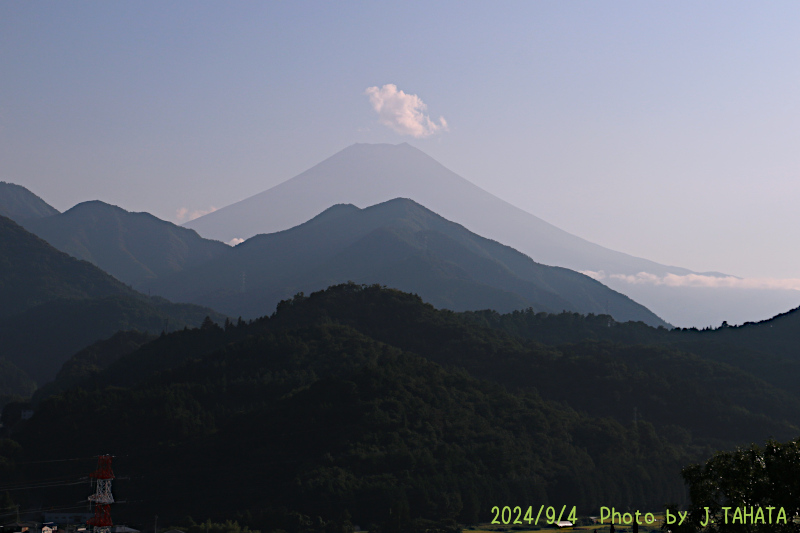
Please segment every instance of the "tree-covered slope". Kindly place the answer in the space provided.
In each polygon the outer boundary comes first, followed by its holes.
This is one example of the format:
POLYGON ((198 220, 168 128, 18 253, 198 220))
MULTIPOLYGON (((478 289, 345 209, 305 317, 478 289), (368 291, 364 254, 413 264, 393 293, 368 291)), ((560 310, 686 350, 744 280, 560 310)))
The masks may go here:
POLYGON ((757 439, 762 434, 790 437, 800 425, 800 400, 796 393, 779 389, 733 364, 694 354, 684 348, 658 342, 658 337, 672 332, 634 323, 616 324, 607 317, 570 315, 537 315, 531 312, 506 315, 510 319, 525 313, 560 332, 548 346, 495 329, 475 325, 474 315, 435 310, 411 295, 370 287, 345 285, 283 302, 276 313, 267 323, 271 327, 286 327, 331 321, 346 324, 375 339, 423 355, 442 364, 464 367, 477 377, 490 378, 515 388, 535 388, 548 393, 546 397, 561 400, 594 414, 632 420, 635 412, 659 425, 676 424, 719 444, 757 439), (742 423, 727 425, 724 421, 734 418, 742 423), (619 328, 609 339, 601 334, 619 328))
POLYGON ((79 384, 87 378, 100 372, 121 357, 133 352, 143 345, 155 339, 156 335, 135 330, 123 330, 115 333, 108 338, 96 342, 77 352, 64 363, 53 381, 47 383, 37 390, 31 401, 35 404, 45 398, 64 391, 79 384))
POLYGON ((16 315, 0 319, 0 338, 3 344, 0 348, 0 354, 22 369, 32 378, 41 384, 53 379, 65 361, 78 351, 121 330, 135 329, 143 332, 156 333, 201 324, 207 315, 218 321, 224 320, 224 316, 204 307, 188 304, 175 304, 159 298, 113 296, 115 297, 70 300, 66 299, 51 301, 16 315))
POLYGON ((225 318, 211 309, 189 304, 174 304, 161 298, 149 297, 139 293, 87 262, 78 260, 59 251, 7 218, 0 217, 0 358, 4 358, 23 370, 33 379, 41 383, 53 378, 66 359, 85 346, 110 336, 119 330, 134 329, 153 333, 200 324, 207 315, 219 321, 225 318))
POLYGON ((583 316, 572 313, 552 315, 528 309, 505 314, 489 311, 468 312, 460 315, 475 324, 498 330, 520 338, 532 340, 550 345, 556 345, 587 340, 609 341, 617 343, 659 345, 698 355, 704 358, 734 366, 794 395, 798 394, 797 383, 800 377, 800 310, 796 309, 764 321, 736 326, 723 326, 715 329, 677 328, 669 331, 650 327, 640 323, 618 323, 606 316, 583 316))
MULTIPOLYGON (((140 504, 129 513, 150 514, 167 504, 177 520, 187 515, 222 518, 241 511, 252 528, 294 530, 285 525, 304 516, 333 520, 346 508, 357 524, 385 524, 389 516, 471 521, 487 518, 492 505, 566 504, 590 513, 602 505, 651 509, 682 498, 681 466, 708 457, 714 450, 766 438, 796 436, 800 419, 798 400, 739 369, 665 346, 592 340, 548 346, 475 323, 475 317, 436 309, 416 296, 381 287, 347 284, 282 302, 274 315, 251 322, 176 331, 148 342, 99 371, 86 373, 76 387, 41 401, 33 418, 13 428, 29 462, 113 452, 120 457, 119 467, 133 476, 118 494, 140 504), (92 437, 53 444, 44 436, 72 431, 92 437)), ((46 499, 49 506, 68 495, 54 490, 46 499)), ((25 475, 34 476, 38 467, 30 466, 25 475)), ((595 316, 581 328, 592 330, 595 316)), ((555 315, 561 321, 575 315, 555 315)))
POLYGON ((116 279, 86 262, 78 260, 58 251, 8 218, 0 217, 0 317, 6 317, 55 299, 80 299, 113 296, 133 296, 135 292, 116 279))
MULTIPOLYGON (((149 513, 157 508, 177 519, 189 514, 204 516, 248 511, 256 526, 259 514, 284 510, 330 519, 347 509, 357 524, 381 524, 400 511, 409 518, 456 519, 467 523, 490 516, 491 505, 572 504, 588 512, 604 500, 651 507, 679 497, 682 489, 677 473, 681 465, 703 451, 665 436, 647 421, 626 425, 609 418, 590 417, 529 392, 512 393, 497 383, 478 380, 457 369, 447 369, 424 358, 370 339, 347 326, 329 324, 269 332, 257 325, 232 328, 228 333, 210 328, 171 334, 142 348, 170 353, 176 339, 202 344, 226 338, 241 338, 207 355, 187 358, 124 387, 77 389, 41 402, 34 417, 14 433, 30 458, 82 457, 108 450, 121 458, 116 469, 132 476, 118 496, 139 502, 137 513, 149 513), (91 439, 75 439, 53 446, 42 434, 91 431, 91 439)), ((137 351, 118 361, 136 360, 137 351)), ((104 371, 97 383, 110 381, 104 371)))
POLYGON ((36 384, 24 371, 12 363, 4 359, 0 358, 0 409, 9 401, 29 397, 36 389, 36 384))
POLYGON ((82 202, 62 214, 28 222, 26 228, 60 250, 73 256, 90 262, 127 284, 138 287, 146 281, 178 272, 218 256, 228 251, 229 247, 221 242, 201 238, 196 232, 159 219, 148 213, 132 213, 118 207, 98 201, 82 202))

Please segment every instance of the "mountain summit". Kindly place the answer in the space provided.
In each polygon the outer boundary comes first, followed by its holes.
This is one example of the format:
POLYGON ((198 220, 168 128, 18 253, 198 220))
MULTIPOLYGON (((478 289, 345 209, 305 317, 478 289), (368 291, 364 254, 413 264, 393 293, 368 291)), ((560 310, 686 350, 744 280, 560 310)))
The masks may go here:
MULTIPOLYGON (((564 267, 581 272, 592 271, 608 286, 629 296, 672 324, 683 326, 706 326, 723 322, 736 323, 763 319, 797 306, 800 301, 795 291, 727 289, 669 285, 661 282, 670 275, 685 276, 697 273, 685 268, 669 266, 608 249, 566 232, 478 187, 445 167, 421 151, 405 143, 400 145, 378 144, 355 144, 339 152, 297 176, 268 190, 189 222, 185 226, 196 230, 203 237, 225 241, 284 230, 296 226, 335 204, 351 204, 363 208, 400 197, 411 199, 449 220, 465 226, 470 231, 512 247, 542 264, 564 267)), ((708 277, 717 277, 719 273, 701 273, 708 277)))
POLYGON ((39 197, 24 187, 19 185, 0 181, 0 215, 8 218, 20 224, 25 221, 39 219, 55 215, 60 212, 52 207, 39 197))
POLYGON ((608 312, 619 321, 642 321, 654 326, 668 325, 644 307, 583 274, 566 269, 538 264, 517 250, 473 233, 409 199, 398 198, 363 209, 347 204, 334 205, 307 222, 285 231, 255 236, 218 257, 183 273, 154 281, 153 291, 175 301, 186 301, 208 305, 231 315, 258 316, 271 312, 279 301, 301 291, 306 293, 351 280, 359 283, 384 285, 415 293, 435 306, 455 310, 493 309, 502 312, 531 307, 536 310, 557 313, 563 311, 598 314, 608 312))
POLYGON ((362 208, 397 198, 410 198, 447 219, 463 225, 472 232, 510 246, 528 255, 539 263, 560 266, 576 270, 603 270, 610 273, 635 274, 643 271, 658 275, 669 273, 690 274, 688 269, 669 267, 605 248, 566 232, 498 198, 451 171, 423 152, 405 143, 397 145, 383 144, 354 144, 295 177, 268 190, 184 224, 206 238, 225 241, 284 230, 302 223, 334 204, 353 204, 362 208))
POLYGON ((87 201, 79 204, 61 214, 29 221, 24 224, 26 228, 58 249, 79 259, 89 261, 123 282, 131 285, 135 288, 152 279, 178 272, 224 253, 229 247, 223 243, 201 238, 196 232, 159 219, 148 213, 134 213, 100 201, 87 201))

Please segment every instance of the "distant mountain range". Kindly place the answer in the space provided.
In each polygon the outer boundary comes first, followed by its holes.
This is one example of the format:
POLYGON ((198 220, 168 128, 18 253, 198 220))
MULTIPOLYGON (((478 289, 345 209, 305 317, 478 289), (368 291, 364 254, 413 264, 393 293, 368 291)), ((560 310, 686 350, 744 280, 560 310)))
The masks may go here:
POLYGON ((80 261, 55 250, 47 243, 29 232, 8 218, 0 217, 0 275, 0 318, 6 317, 26 311, 41 304, 60 299, 74 300, 112 296, 132 297, 135 292, 113 277, 86 262, 80 261))
POLYGON ((568 233, 492 195, 451 171, 423 152, 404 142, 398 145, 380 144, 355 144, 339 152, 299 175, 266 191, 188 222, 184 226, 195 230, 202 236, 227 242, 235 238, 246 239, 256 234, 277 232, 300 224, 334 204, 340 203, 366 207, 400 197, 411 199, 449 220, 461 224, 474 233, 515 248, 543 264, 562 266, 576 271, 592 269, 618 273, 633 274, 643 271, 659 274, 673 273, 690 274, 691 270, 667 266, 604 248, 568 233))
MULTIPOLYGON (((665 265, 608 249, 566 232, 494 196, 451 171, 421 151, 405 143, 399 145, 377 144, 360 144, 352 145, 293 178, 274 187, 185 224, 203 236, 227 242, 235 238, 247 238, 260 233, 271 233, 294 227, 334 204, 352 204, 363 208, 399 197, 411 199, 447 219, 464 226, 472 232, 512 247, 543 264, 599 273, 603 283, 641 303, 669 322, 678 325, 718 325, 724 320, 734 323, 764 319, 800 305, 800 295, 795 291, 685 287, 678 287, 646 281, 670 275, 684 276, 698 273, 685 268, 665 265), (643 272, 650 275, 632 284, 626 276, 634 276, 643 272)), ((705 276, 716 277, 723 274, 706 271, 705 276)))
POLYGON ((0 182, 0 215, 11 219, 19 223, 23 221, 30 220, 56 215, 60 212, 48 204, 43 200, 24 187, 16 184, 4 182, 0 182))
POLYGON ((78 260, 59 251, 6 217, 0 217, 0 356, 40 383, 52 378, 66 359, 80 349, 119 330, 132 329, 154 332, 199 325, 207 315, 221 322, 225 317, 210 309, 194 305, 172 303, 160 298, 151 298, 137 292, 88 262, 78 260))
POLYGON ((271 313, 278 302, 298 292, 309 292, 347 281, 369 284, 375 283, 416 293, 437 307, 458 310, 490 308, 502 312, 531 307, 537 311, 552 312, 609 313, 620 321, 641 321, 656 326, 669 325, 644 307, 588 277, 567 269, 541 265, 512 248, 477 235, 408 199, 396 199, 361 210, 353 205, 335 205, 309 221, 289 230, 254 237, 202 265, 148 284, 147 288, 174 301, 186 301, 212 307, 232 316, 253 317, 271 313))
MULTIPOLYGON (((541 264, 564 267, 587 274, 645 306, 666 322, 680 326, 717 326, 725 320, 732 324, 762 320, 798 306, 800 297, 797 291, 696 286, 696 280, 710 280, 723 275, 715 272, 696 273, 684 268, 667 266, 607 249, 569 234, 495 197, 452 172, 422 152, 406 144, 396 145, 353 145, 294 178, 264 192, 188 223, 185 229, 145 213, 132 213, 99 201, 84 202, 62 214, 22 187, 5 183, 0 189, 0 209, 5 209, 15 220, 59 249, 98 266, 136 289, 179 294, 159 281, 181 272, 188 272, 208 261, 228 255, 225 245, 201 236, 226 241, 282 231, 302 224, 335 204, 349 204, 363 208, 397 198, 408 198, 476 234, 514 248, 541 264)), ((259 282, 240 269, 237 289, 257 286, 259 282)), ((427 294, 438 305, 463 305, 465 299, 450 300, 427 294)), ((512 301, 493 298, 480 300, 509 309, 512 301)), ((242 298, 233 293, 223 299, 219 292, 213 300, 242 298)), ((620 315, 611 307, 608 311, 619 320, 631 315, 620 315)), ((261 307, 249 305, 241 310, 248 314, 261 307)), ((300 285, 285 286, 286 293, 300 285)), ((531 300, 526 296, 516 302, 531 300)))
POLYGON ((25 227, 58 249, 79 259, 89 261, 115 277, 136 288, 140 287, 147 281, 181 271, 216 257, 229 249, 224 243, 201 238, 196 232, 159 219, 148 213, 132 213, 100 201, 89 201, 78 204, 64 213, 23 222, 25 227))
POLYGON ((254 317, 272 313, 278 302, 299 292, 323 289, 329 285, 350 280, 367 283, 377 283, 416 292, 439 307, 457 310, 493 308, 501 312, 532 307, 538 311, 557 312, 606 313, 621 321, 640 320, 653 326, 669 325, 638 303, 583 275, 564 269, 539 265, 512 248, 481 237, 409 200, 398 199, 363 211, 352 205, 337 205, 294 229, 273 235, 260 235, 233 249, 223 243, 199 237, 196 232, 159 219, 147 213, 132 213, 99 201, 84 202, 63 213, 22 221, 27 228, 63 252, 90 262, 137 289, 178 301, 200 303, 234 316, 254 317))

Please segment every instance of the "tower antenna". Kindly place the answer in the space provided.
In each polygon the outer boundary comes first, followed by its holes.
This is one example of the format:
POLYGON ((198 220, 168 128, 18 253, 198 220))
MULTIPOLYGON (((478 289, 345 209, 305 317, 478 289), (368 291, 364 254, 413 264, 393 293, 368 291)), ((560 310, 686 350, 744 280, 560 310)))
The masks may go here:
POLYGON ((95 493, 89 496, 87 499, 95 504, 95 511, 94 516, 87 521, 87 524, 93 526, 93 533, 110 533, 110 529, 113 525, 110 515, 109 505, 115 502, 111 490, 112 481, 115 477, 111 467, 112 459, 112 455, 102 455, 98 457, 98 463, 97 470, 89 475, 96 480, 97 484, 95 493))

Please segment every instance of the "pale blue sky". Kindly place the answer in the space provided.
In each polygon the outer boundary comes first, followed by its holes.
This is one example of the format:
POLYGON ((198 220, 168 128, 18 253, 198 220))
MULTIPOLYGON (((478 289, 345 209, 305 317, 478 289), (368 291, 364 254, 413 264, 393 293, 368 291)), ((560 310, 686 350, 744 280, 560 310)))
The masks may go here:
POLYGON ((796 2, 537 2, 279 2, 73 2, 0 2, 0 180, 23 184, 62 211, 86 199, 98 199, 175 221, 178 209, 199 210, 226 205, 280 183, 354 142, 410 142, 474 183, 566 230, 616 250, 700 271, 715 270, 742 276, 800 278, 800 5, 796 2), (389 84, 422 98, 433 120, 445 116, 450 130, 420 139, 402 135, 379 123, 364 89, 389 84))

